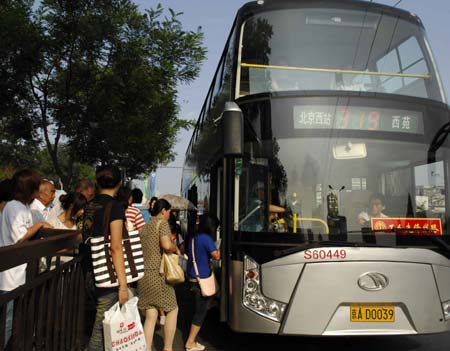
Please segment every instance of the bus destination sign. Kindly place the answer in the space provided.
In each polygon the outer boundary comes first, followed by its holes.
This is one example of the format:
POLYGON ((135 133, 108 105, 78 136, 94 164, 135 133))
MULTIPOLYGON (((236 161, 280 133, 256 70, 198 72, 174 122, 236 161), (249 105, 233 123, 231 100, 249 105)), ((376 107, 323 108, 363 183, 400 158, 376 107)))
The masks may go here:
POLYGON ((328 129, 351 130, 378 131, 417 134, 424 134, 422 112, 397 109, 375 108, 370 107, 352 106, 320 105, 296 105, 294 108, 294 129, 328 129))

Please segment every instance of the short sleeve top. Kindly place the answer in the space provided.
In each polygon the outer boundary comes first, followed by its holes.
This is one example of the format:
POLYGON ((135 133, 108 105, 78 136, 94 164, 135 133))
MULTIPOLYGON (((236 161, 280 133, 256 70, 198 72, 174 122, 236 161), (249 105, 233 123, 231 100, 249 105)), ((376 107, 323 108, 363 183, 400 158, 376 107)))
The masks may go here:
MULTIPOLYGON (((201 278, 206 278, 210 276, 211 272, 209 265, 209 261, 211 257, 211 253, 217 249, 211 236, 205 233, 197 233, 194 238, 195 257, 200 277, 201 278)), ((193 278, 197 277, 196 276, 195 270, 193 265, 192 246, 192 238, 187 244, 187 253, 188 257, 187 270, 189 277, 193 278)))
MULTIPOLYGON (((0 223, 0 246, 6 246, 16 244, 25 235, 27 231, 33 224, 33 217, 30 208, 17 200, 13 200, 6 203, 0 223)), ((0 273, 0 290, 7 291, 13 290, 19 286, 25 284, 26 272, 27 264, 23 264, 1 272, 0 273)))
MULTIPOLYGON (((104 235, 104 226, 116 220, 120 219, 125 221, 125 210, 119 201, 108 195, 103 194, 99 194, 87 204, 84 210, 82 230, 83 236, 83 242, 86 243, 90 237, 100 237, 104 235), (106 205, 111 202, 111 212, 109 220, 109 223, 103 223, 106 205)), ((83 254, 85 263, 83 267, 88 270, 92 270, 92 263, 90 253, 90 246, 86 244, 82 244, 79 251, 83 254)))
POLYGON ((33 219, 32 212, 29 206, 25 205, 17 200, 12 200, 7 203, 3 211, 1 226, 0 246, 5 246, 15 244, 25 235, 28 229, 34 224, 33 219))
POLYGON ((87 205, 84 210, 83 221, 83 238, 103 236, 104 226, 112 222, 119 219, 126 221, 125 212, 123 207, 119 201, 108 195, 103 194, 99 194, 91 201, 87 205), (109 223, 103 223, 106 205, 112 201, 111 212, 110 216, 109 223))

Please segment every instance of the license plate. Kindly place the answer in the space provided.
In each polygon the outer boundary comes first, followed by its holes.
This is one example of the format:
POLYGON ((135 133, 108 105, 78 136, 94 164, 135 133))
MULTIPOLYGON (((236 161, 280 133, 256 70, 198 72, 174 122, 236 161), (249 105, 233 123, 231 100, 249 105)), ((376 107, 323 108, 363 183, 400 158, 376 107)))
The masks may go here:
POLYGON ((351 322, 395 322, 395 311, 394 306, 386 305, 350 305, 350 318, 351 322))

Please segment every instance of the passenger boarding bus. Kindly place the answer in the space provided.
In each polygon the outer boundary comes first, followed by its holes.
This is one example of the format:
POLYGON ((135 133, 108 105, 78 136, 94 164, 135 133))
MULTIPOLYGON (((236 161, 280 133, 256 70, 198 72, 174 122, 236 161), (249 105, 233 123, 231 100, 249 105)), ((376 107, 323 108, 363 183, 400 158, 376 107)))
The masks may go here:
MULTIPOLYGON (((182 194, 195 203, 200 213, 214 213, 220 218, 221 264, 219 269, 221 318, 235 331, 289 335, 372 335, 441 333, 450 331, 450 249, 448 237, 450 208, 449 111, 444 91, 423 25, 416 15, 400 9, 365 1, 264 0, 246 4, 238 11, 187 151, 182 182, 182 194)), ((194 230, 195 212, 188 226, 194 230)))

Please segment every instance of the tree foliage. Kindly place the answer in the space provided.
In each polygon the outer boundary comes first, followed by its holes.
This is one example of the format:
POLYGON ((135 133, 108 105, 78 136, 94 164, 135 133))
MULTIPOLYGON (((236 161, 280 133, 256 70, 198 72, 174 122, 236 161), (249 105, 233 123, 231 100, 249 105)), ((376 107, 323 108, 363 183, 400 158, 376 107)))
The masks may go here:
MULTIPOLYGON (((180 15, 171 10, 165 12, 162 6, 142 12, 130 0, 43 0, 35 11, 28 16, 29 24, 37 34, 37 69, 28 69, 26 78, 20 80, 26 88, 19 105, 29 107, 18 114, 32 132, 29 140, 45 148, 54 171, 67 185, 77 173, 77 165, 88 164, 93 166, 104 163, 114 163, 126 169, 127 175, 132 177, 154 168, 160 163, 171 160, 178 130, 189 126, 191 122, 178 119, 177 88, 178 83, 189 83, 198 75, 200 64, 205 56, 205 50, 202 46, 203 33, 184 30, 179 19, 180 15)), ((22 133, 27 128, 19 128, 22 133)))
POLYGON ((33 153, 37 151, 37 145, 35 141, 36 134, 29 117, 34 113, 29 100, 28 78, 31 72, 37 72, 39 61, 38 57, 39 43, 39 38, 37 29, 29 19, 31 6, 31 2, 23 1, 5 0, 0 3, 0 122, 0 164, 7 174, 15 168, 23 164, 34 165, 33 153))

